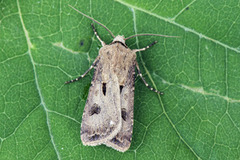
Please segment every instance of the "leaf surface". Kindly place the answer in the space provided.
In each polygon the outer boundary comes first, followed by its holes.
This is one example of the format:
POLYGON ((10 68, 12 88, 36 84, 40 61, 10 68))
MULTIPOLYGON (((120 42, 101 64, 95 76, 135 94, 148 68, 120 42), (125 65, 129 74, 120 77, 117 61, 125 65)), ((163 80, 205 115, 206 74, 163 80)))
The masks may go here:
MULTIPOLYGON (((238 1, 214 0, 191 1, 123 0, 112 1, 108 0, 80 1, 49 1, 18 0, 14 1, 0 1, 0 159, 128 159, 240 159, 240 153, 240 62, 240 6, 238 1), (81 80, 66 86, 64 82, 79 76, 86 71, 97 56, 100 48, 100 43, 94 35, 90 25, 92 22, 69 7, 68 4, 99 21, 109 28, 116 35, 123 35, 127 37, 135 34, 149 33, 179 36, 178 38, 154 37, 139 37, 128 40, 127 44, 131 49, 143 48, 157 39, 158 43, 146 51, 139 53, 137 59, 144 77, 155 88, 163 92, 163 96, 158 95, 147 88, 138 76, 135 85, 134 116, 134 130, 131 148, 126 153, 121 153, 105 146, 87 147, 82 145, 80 137, 81 118, 89 88, 93 71, 81 80)), ((100 36, 106 43, 111 43, 112 37, 101 26, 95 25, 100 36)))

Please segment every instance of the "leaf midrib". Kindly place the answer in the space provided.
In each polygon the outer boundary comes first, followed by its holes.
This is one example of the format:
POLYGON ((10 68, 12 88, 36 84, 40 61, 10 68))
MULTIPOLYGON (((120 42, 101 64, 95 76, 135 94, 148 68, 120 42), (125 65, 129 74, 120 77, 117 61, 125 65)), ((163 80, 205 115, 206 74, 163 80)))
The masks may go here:
POLYGON ((26 38, 28 49, 27 53, 28 53, 33 69, 35 82, 38 93, 40 98, 41 104, 42 105, 44 110, 46 114, 47 127, 48 127, 49 134, 51 141, 52 145, 53 143, 54 150, 59 160, 60 159, 61 159, 55 143, 53 137, 52 132, 51 134, 50 122, 48 112, 48 110, 43 98, 39 84, 37 75, 35 63, 32 56, 31 49, 33 47, 29 37, 28 32, 26 28, 23 20, 20 6, 19 1, 20 0, 17 0, 17 4, 19 16, 21 22, 22 28, 24 32, 26 38))

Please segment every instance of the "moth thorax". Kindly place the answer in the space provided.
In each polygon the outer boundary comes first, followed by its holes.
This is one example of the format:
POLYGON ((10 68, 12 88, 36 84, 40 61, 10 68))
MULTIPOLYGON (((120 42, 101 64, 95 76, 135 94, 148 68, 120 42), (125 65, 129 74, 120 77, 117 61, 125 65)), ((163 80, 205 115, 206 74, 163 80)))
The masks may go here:
POLYGON ((125 38, 126 37, 122 36, 119 35, 115 37, 113 41, 114 42, 118 41, 124 44, 125 44, 125 38))

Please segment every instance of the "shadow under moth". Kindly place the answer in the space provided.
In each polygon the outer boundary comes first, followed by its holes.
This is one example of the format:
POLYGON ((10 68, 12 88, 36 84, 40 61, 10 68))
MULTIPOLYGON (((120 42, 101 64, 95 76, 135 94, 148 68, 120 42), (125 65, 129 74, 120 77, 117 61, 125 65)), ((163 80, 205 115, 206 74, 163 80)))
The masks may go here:
MULTIPOLYGON (((136 52, 143 51, 157 43, 156 41, 144 48, 131 50, 125 43, 126 40, 137 36, 146 36, 150 35, 155 36, 163 36, 165 35, 151 34, 140 34, 131 36, 127 38, 119 35, 115 37, 111 31, 105 26, 99 22, 81 12, 69 5, 71 7, 79 13, 105 28, 110 33, 114 39, 110 44, 105 44, 98 35, 93 25, 92 26, 94 33, 99 41, 100 41, 102 46, 97 57, 89 69, 84 74, 77 78, 66 82, 69 83, 76 81, 82 78, 93 68, 95 69, 88 96, 82 117, 81 130, 81 138, 83 145, 95 146, 97 145, 104 144, 121 152, 127 151, 130 147, 132 138, 133 122, 134 94, 135 71, 135 67, 137 68, 138 74, 149 89, 160 94, 162 93, 150 87, 141 74, 140 69, 136 60, 136 52)), ((168 38, 172 36, 164 36, 168 38)))

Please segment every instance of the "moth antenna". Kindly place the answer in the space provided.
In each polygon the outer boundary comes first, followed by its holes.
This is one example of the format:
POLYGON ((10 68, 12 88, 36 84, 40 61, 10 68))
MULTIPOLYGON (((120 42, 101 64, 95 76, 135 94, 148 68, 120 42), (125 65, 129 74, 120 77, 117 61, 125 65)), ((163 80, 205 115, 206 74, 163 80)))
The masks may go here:
POLYGON ((170 36, 166 35, 154 34, 135 34, 137 35, 133 35, 127 38, 124 39, 127 40, 134 37, 141 36, 154 36, 167 37, 172 37, 179 38, 179 36, 170 36))
POLYGON ((90 19, 104 28, 110 33, 113 38, 115 38, 114 34, 104 25, 91 17, 81 12, 72 6, 68 4, 69 8, 70 7, 79 13, 86 17, 90 19))

